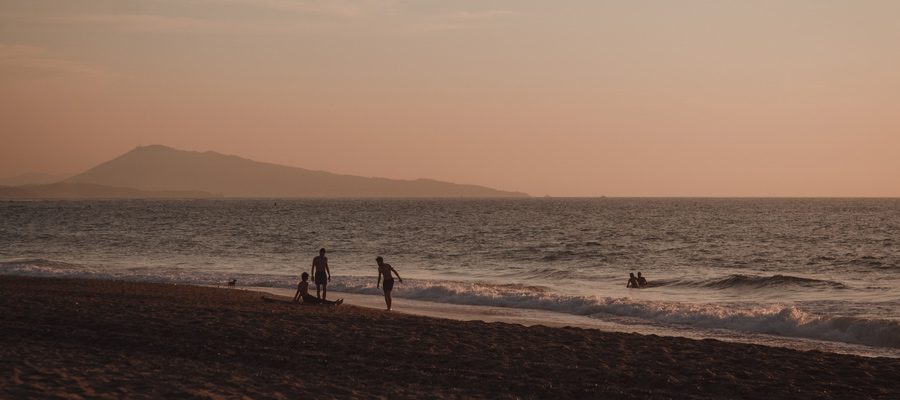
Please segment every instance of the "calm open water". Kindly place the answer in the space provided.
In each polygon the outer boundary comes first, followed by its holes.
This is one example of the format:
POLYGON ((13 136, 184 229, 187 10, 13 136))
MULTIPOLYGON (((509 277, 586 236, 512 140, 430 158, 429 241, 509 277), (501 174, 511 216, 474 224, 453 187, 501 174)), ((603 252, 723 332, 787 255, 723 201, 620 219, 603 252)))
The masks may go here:
POLYGON ((539 310, 632 327, 653 327, 674 335, 746 339, 756 342, 800 341, 808 347, 878 356, 900 357, 900 199, 594 199, 291 199, 129 200, 63 200, 9 201, 0 203, 0 274, 89 277, 221 285, 228 278, 238 278, 239 285, 292 289, 320 248, 325 246, 334 278, 329 290, 377 295, 374 256, 381 255, 399 271, 405 283, 395 287, 394 296, 446 304, 479 305, 521 310, 539 310), (641 271, 651 282, 647 289, 625 289, 628 273, 641 271))

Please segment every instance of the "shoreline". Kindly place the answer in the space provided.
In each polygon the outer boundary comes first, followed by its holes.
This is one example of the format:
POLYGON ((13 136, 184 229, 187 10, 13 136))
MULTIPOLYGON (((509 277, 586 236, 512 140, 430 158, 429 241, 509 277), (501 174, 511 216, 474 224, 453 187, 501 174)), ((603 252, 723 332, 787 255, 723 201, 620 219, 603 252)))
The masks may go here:
MULTIPOLYGON (((413 315, 467 321, 497 322, 519 324, 526 326, 573 327, 598 330, 607 332, 636 333, 645 336, 649 335, 668 336, 698 340, 711 339, 734 343, 752 344, 806 351, 818 351, 874 358, 885 357, 900 360, 900 349, 873 348, 867 345, 842 342, 829 342, 815 339, 780 336, 761 333, 736 332, 705 329, 696 327, 684 328, 665 327, 646 324, 624 324, 592 318, 583 315, 559 313, 554 311, 538 309, 507 308, 488 305, 472 305, 445 303, 399 297, 394 295, 394 311, 413 315)), ((348 304, 380 310, 384 309, 383 296, 342 292, 334 290, 329 292, 331 300, 344 297, 348 304)), ((272 287, 245 286, 237 288, 281 296, 292 297, 296 290, 272 287)), ((218 284, 209 287, 224 287, 218 284)))
POLYGON ((900 398, 900 361, 888 358, 875 358, 746 344, 564 327, 529 326, 499 322, 464 321, 377 310, 348 304, 337 307, 315 307, 263 302, 256 291, 174 284, 66 278, 41 278, 0 275, 0 309, 4 318, 0 324, 0 397, 23 398, 45 397, 144 398, 184 397, 227 398, 291 398, 306 397, 371 398, 764 398, 900 398))

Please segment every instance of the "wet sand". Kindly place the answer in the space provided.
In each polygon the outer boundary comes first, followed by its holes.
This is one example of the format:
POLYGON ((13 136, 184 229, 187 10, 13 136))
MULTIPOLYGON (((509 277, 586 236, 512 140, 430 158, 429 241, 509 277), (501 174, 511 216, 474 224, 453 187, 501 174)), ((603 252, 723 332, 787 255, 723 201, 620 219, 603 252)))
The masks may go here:
POLYGON ((900 359, 873 358, 743 344, 609 332, 590 329, 549 327, 430 318, 355 306, 321 307, 262 302, 259 293, 245 290, 140 282, 0 276, 0 398, 276 398, 676 398, 829 399, 900 398, 900 359))

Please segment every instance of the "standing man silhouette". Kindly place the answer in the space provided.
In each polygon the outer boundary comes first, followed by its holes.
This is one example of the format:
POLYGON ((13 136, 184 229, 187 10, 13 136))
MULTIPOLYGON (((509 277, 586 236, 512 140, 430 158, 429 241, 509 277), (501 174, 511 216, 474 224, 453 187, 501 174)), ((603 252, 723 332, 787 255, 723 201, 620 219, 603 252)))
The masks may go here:
POLYGON ((391 294, 394 282, 393 276, 391 275, 392 271, 396 275, 401 284, 402 280, 397 272, 390 264, 384 263, 382 257, 378 256, 376 259, 378 266, 378 281, 375 288, 381 287, 382 280, 382 276, 384 277, 383 282, 383 288, 386 305, 388 311, 392 311, 392 298, 391 294))
POLYGON ((313 259, 311 274, 314 278, 314 282, 317 289, 317 298, 325 299, 327 295, 327 285, 331 278, 331 274, 328 265, 327 257, 325 257, 326 250, 322 247, 319 251, 320 254, 313 259))

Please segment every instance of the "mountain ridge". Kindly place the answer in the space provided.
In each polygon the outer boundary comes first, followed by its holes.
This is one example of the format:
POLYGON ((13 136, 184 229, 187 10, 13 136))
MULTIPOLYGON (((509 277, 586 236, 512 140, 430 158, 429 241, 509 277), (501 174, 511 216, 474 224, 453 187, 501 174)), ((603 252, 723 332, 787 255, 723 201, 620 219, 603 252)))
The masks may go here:
POLYGON ((0 186, 12 186, 35 185, 45 185, 59 182, 74 175, 72 174, 52 174, 29 172, 27 172, 20 175, 6 178, 0 178, 0 186))
POLYGON ((59 183, 12 186, 0 186, 0 198, 9 199, 131 199, 136 198, 149 199, 154 198, 159 199, 194 198, 213 198, 222 196, 200 191, 150 191, 85 183, 71 183, 57 182, 59 183))
POLYGON ((197 191, 220 194, 225 197, 278 197, 282 198, 301 197, 530 197, 525 193, 503 191, 476 185, 457 184, 429 179, 405 180, 345 175, 256 161, 233 155, 226 155, 211 151, 201 152, 180 150, 160 145, 138 147, 122 155, 63 181, 67 183, 85 183, 150 191, 197 191))

